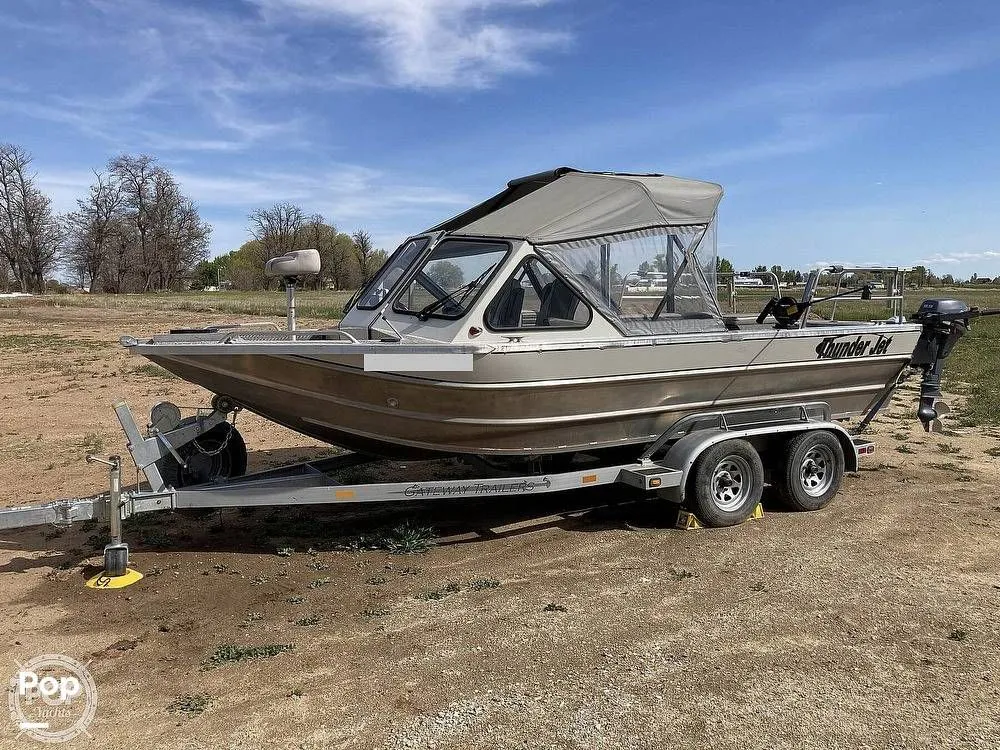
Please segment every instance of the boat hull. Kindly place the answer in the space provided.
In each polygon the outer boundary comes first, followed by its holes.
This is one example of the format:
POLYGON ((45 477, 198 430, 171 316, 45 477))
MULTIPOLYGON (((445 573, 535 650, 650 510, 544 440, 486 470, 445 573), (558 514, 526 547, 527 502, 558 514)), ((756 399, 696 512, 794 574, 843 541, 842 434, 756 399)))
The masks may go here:
POLYGON ((827 403, 834 419, 862 414, 907 365, 920 329, 914 325, 869 328, 826 328, 786 331, 644 345, 534 348, 518 347, 476 355, 472 372, 403 374, 365 371, 362 356, 272 354, 215 348, 200 354, 197 347, 158 354, 154 345, 140 353, 184 379, 231 398, 249 410, 306 435, 344 448, 394 457, 413 457, 439 454, 534 455, 598 450, 652 441, 679 419, 694 412, 819 401, 827 403))

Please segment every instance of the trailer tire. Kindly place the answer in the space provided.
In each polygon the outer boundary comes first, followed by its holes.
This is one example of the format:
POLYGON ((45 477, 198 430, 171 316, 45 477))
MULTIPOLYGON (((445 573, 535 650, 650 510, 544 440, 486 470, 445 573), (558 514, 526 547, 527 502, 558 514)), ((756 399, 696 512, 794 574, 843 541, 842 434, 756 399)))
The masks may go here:
POLYGON ((839 490, 845 470, 845 456, 840 440, 829 430, 813 430, 795 435, 785 443, 784 462, 775 479, 774 485, 783 504, 790 509, 798 511, 813 511, 821 509, 830 503, 839 490))
POLYGON ((761 498, 764 481, 764 471, 760 455, 749 442, 741 439, 729 439, 711 446, 702 452, 695 463, 691 478, 690 495, 692 508, 700 521, 707 526, 722 527, 740 524, 752 516, 761 498))
POLYGON ((235 427, 227 422, 215 426, 200 436, 197 440, 180 447, 176 450, 189 464, 183 468, 171 454, 156 462, 165 485, 176 489, 234 478, 246 474, 248 457, 245 441, 235 427))

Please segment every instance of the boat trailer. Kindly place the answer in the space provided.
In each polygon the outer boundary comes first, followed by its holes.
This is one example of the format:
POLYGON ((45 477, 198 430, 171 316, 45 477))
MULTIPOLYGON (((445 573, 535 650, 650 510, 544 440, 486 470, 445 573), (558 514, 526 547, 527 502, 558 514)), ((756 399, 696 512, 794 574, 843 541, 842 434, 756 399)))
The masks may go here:
MULTIPOLYGON (((95 588, 119 588, 142 577, 128 568, 129 549, 122 532, 123 520, 140 513, 177 509, 368 503, 431 499, 466 499, 544 494, 608 485, 626 486, 679 505, 686 504, 704 526, 732 526, 756 515, 764 483, 769 482, 787 506, 797 510, 817 510, 832 501, 844 473, 857 471, 860 457, 874 453, 875 444, 859 436, 905 378, 905 372, 878 394, 852 434, 832 419, 828 404, 819 402, 711 411, 684 416, 641 450, 633 460, 622 463, 592 463, 560 471, 533 471, 520 475, 502 469, 481 477, 413 481, 346 483, 336 478, 346 470, 382 459, 353 452, 246 475, 246 446, 233 425, 241 406, 223 395, 214 396, 210 408, 182 420, 179 407, 165 401, 153 407, 146 429, 141 431, 125 401, 113 405, 137 473, 145 475, 149 488, 122 489, 122 457, 87 456, 87 461, 108 466, 109 492, 95 497, 61 500, 39 505, 0 509, 0 530, 39 525, 68 526, 77 521, 99 520, 108 523, 110 541, 104 548, 104 572, 87 583, 95 588), (222 471, 214 462, 225 457, 222 471)), ((1000 309, 979 309, 953 299, 926 299, 912 319, 924 326, 910 365, 922 372, 918 416, 927 431, 935 430, 944 411, 940 387, 943 362, 974 318, 1000 314, 1000 309)))
POLYGON ((240 407, 219 396, 213 400, 212 410, 178 421, 179 410, 170 403, 157 404, 143 432, 124 401, 113 406, 116 415, 127 437, 128 452, 150 488, 122 489, 122 457, 87 456, 87 461, 108 466, 109 492, 95 497, 62 500, 34 506, 0 509, 0 530, 47 524, 64 527, 79 521, 95 520, 109 524, 109 543, 104 547, 104 572, 87 583, 94 588, 118 588, 140 579, 142 575, 129 569, 129 547, 123 537, 122 522, 140 512, 201 508, 350 504, 432 499, 459 499, 537 495, 608 485, 626 486, 680 505, 693 496, 693 510, 706 526, 725 526, 744 521, 758 511, 763 482, 763 466, 754 446, 772 462, 785 460, 785 451, 768 451, 773 440, 782 440, 782 446, 803 435, 833 435, 819 442, 804 465, 791 468, 806 480, 807 469, 813 466, 814 486, 822 490, 825 505, 838 488, 843 471, 857 471, 860 456, 874 453, 874 443, 849 433, 841 424, 832 421, 825 402, 707 412, 684 417, 646 447, 634 460, 610 465, 588 465, 557 472, 534 472, 521 475, 499 470, 488 477, 346 484, 337 479, 345 470, 383 460, 354 452, 191 486, 169 487, 160 467, 172 461, 185 466, 184 449, 212 430, 218 430, 240 407), (721 458, 701 488, 692 480, 705 474, 698 460, 710 453, 733 454, 721 458), (825 489, 815 483, 817 461, 828 463, 825 489), (722 512, 705 519, 705 502, 715 503, 722 512), (729 451, 725 446, 737 446, 742 449, 729 451))

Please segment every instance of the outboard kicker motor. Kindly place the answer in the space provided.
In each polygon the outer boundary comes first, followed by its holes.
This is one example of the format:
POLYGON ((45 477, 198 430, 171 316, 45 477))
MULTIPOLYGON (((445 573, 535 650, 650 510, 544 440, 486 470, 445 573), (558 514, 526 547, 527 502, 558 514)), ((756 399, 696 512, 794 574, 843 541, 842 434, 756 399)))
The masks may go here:
POLYGON ((1000 314, 1000 310, 986 309, 982 310, 955 299, 929 299, 922 302, 919 309, 910 319, 914 322, 922 324, 923 330, 915 347, 911 360, 911 365, 923 369, 919 403, 917 415, 926 431, 930 431, 932 425, 939 415, 935 405, 942 395, 940 385, 944 361, 953 349, 956 342, 967 332, 971 318, 1000 314))

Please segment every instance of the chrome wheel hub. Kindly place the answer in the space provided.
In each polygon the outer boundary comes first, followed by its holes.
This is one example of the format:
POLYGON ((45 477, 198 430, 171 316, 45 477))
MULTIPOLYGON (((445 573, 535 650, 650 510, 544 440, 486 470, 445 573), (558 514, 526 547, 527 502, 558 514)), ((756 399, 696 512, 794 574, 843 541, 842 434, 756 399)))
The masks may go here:
POLYGON ((804 492, 813 497, 821 496, 827 492, 832 484, 834 471, 834 458, 833 451, 826 445, 815 445, 807 453, 800 467, 799 476, 801 486, 804 492))
POLYGON ((740 456, 733 455, 725 458, 716 465, 712 480, 712 497, 715 505, 724 512, 731 512, 740 508, 746 501, 752 489, 752 474, 749 464, 740 456))

